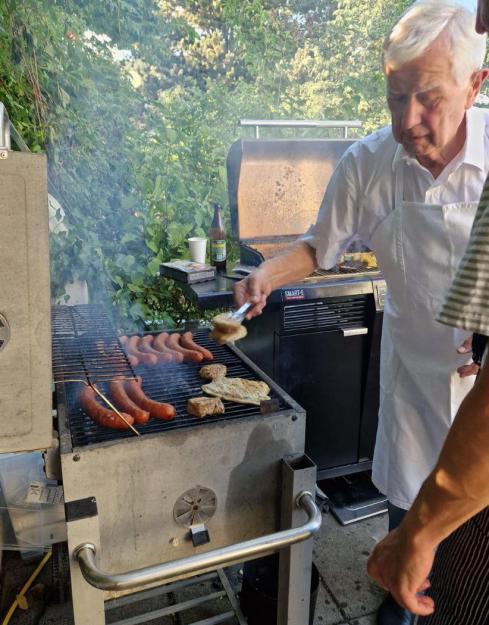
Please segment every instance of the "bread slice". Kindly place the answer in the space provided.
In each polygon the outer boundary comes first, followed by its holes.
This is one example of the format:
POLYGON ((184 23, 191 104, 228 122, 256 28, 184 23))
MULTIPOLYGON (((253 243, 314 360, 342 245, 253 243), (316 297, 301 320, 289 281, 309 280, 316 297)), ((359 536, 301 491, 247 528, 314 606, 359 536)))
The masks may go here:
POLYGON ((216 328, 211 332, 210 337, 211 338, 221 345, 230 342, 234 342, 243 338, 247 335, 247 330, 245 326, 239 325, 237 331, 229 333, 225 333, 219 332, 216 328))
POLYGON ((257 405, 259 406, 262 401, 270 399, 269 395, 270 389, 268 385, 264 382, 244 379, 240 378, 232 378, 222 377, 214 380, 210 383, 202 386, 203 391, 210 395, 238 403, 257 405))
POLYGON ((195 417, 202 418, 209 415, 224 414, 225 408, 220 398, 214 397, 196 397, 188 400, 187 405, 187 412, 195 417))
POLYGON ((212 323, 215 329, 219 333, 233 333, 237 331, 241 325, 241 322, 242 321, 230 318, 230 313, 222 313, 212 318, 212 323))
POLYGON ((200 369, 199 373, 202 378, 208 380, 213 380, 222 377, 226 376, 227 370, 226 365, 216 363, 216 364, 205 365, 200 369))

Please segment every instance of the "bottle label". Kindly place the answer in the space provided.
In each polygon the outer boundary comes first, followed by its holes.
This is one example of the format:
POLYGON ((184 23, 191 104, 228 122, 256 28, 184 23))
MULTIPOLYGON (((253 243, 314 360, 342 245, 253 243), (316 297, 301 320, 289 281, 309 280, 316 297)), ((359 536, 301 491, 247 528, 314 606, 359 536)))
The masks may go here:
POLYGON ((219 262, 226 261, 226 240, 211 240, 211 259, 215 262, 219 262))

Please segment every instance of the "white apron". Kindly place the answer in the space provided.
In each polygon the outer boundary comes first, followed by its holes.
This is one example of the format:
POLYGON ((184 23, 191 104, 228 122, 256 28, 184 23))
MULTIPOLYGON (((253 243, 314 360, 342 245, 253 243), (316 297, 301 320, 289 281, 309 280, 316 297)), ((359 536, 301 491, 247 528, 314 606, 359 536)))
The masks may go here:
POLYGON ((455 369, 471 360, 470 356, 457 354, 456 349, 470 334, 461 330, 445 326, 435 321, 435 316, 443 300, 467 245, 478 202, 438 205, 404 202, 404 162, 399 161, 395 170, 395 208, 378 226, 370 241, 388 286, 384 313, 381 358, 379 422, 374 457, 372 478, 375 485, 394 505, 406 509, 410 507, 422 483, 434 466, 451 423, 462 400, 474 383, 474 377, 460 379, 455 369))

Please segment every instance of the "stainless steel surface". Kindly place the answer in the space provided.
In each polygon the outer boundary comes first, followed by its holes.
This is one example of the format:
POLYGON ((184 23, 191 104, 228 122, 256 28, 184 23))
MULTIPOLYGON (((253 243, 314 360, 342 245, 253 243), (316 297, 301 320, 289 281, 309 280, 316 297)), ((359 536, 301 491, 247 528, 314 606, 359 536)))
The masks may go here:
POLYGON ((279 251, 281 243, 285 246, 306 232, 315 221, 328 183, 341 157, 355 141, 340 139, 301 140, 293 139, 279 139, 255 140, 251 139, 235 142, 229 152, 227 163, 231 216, 233 229, 239 241, 252 247, 259 243, 262 254, 266 258, 279 251))
POLYGON ((238 619, 239 625, 247 625, 247 622, 241 610, 241 608, 233 590, 225 572, 223 569, 217 569, 218 576, 226 592, 236 617, 238 619))
MULTIPOLYGON (((281 551, 279 557, 279 571, 277 609, 277 625, 305 624, 309 622, 311 576, 313 541, 309 539, 293 545, 288 549, 281 551)), ((307 456, 301 455, 294 458, 286 459, 282 464, 282 484, 281 521, 284 526, 296 526, 303 522, 304 513, 294 503, 297 499, 298 493, 305 492, 315 493, 316 475, 316 466, 307 456)), ((311 494, 311 499, 314 504, 314 498, 311 494)))
MULTIPOLYGON (((298 410, 283 410, 263 417, 258 416, 214 423, 209 421, 197 428, 176 429, 77 448, 61 455, 66 503, 95 496, 100 518, 100 542, 99 563, 105 569, 115 571, 142 567, 243 541, 277 529, 280 491, 280 462, 285 455, 302 453, 304 446, 305 415, 298 410), (173 504, 183 492, 197 485, 213 490, 217 497, 217 510, 207 524, 210 537, 210 544, 194 548, 188 537, 188 529, 174 522, 173 504)), ((70 553, 83 539, 75 543, 68 539, 70 553)))
MULTIPOLYGON (((226 596, 226 592, 223 590, 214 592, 204 596, 194 598, 175 604, 170 605, 165 607, 111 623, 111 625, 136 625, 149 623, 165 616, 177 614, 204 604, 209 601, 221 599, 226 596)), ((235 616, 233 611, 226 613, 227 620, 231 616, 235 616)), ((212 623, 223 622, 222 621, 211 621, 212 623)))
MULTIPOLYGON (((98 589, 86 583, 76 560, 70 554, 70 571, 71 593, 75 625, 106 625, 104 609, 104 593, 98 589)), ((73 544, 79 544, 84 541, 100 546, 100 525, 98 515, 90 517, 67 522, 68 547, 73 544)))
POLYGON ((364 335, 368 334, 368 328, 366 327, 361 327, 357 328, 343 328, 342 331, 343 336, 348 337, 353 336, 364 335))
POLYGON ((0 150, 7 150, 7 151, 11 149, 10 132, 10 124, 9 117, 4 105, 0 101, 0 150))
POLYGON ((309 492, 304 491, 299 494, 296 500, 296 506, 301 508, 308 516, 306 523, 299 527, 284 530, 196 555, 139 569, 117 574, 106 572, 99 568, 96 561, 96 547, 91 543, 82 543, 74 549, 73 556, 78 562, 83 575, 87 582, 97 588, 104 590, 116 590, 133 589, 175 578, 179 576, 194 574, 275 551, 310 538, 321 526, 321 514, 315 503, 314 498, 309 492))
POLYGON ((50 286, 48 232, 47 173, 45 156, 11 151, 7 159, 0 161, 0 185, 2 190, 0 200, 0 313, 10 329, 10 338, 0 353, 0 426, 2 433, 0 444, 0 453, 44 449, 51 445, 52 437, 51 352, 50 319, 50 286))
POLYGON ((17 130, 11 123, 10 126, 10 132, 11 138, 15 143, 18 147, 20 151, 24 152, 28 152, 30 153, 31 151, 21 135, 17 130))
POLYGON ((117 598, 107 602, 104 609, 108 611, 152 598, 171 593, 176 592, 197 583, 201 583, 209 581, 215 581, 219 578, 218 571, 210 572, 199 576, 178 581, 174 583, 170 583, 160 586, 154 587, 148 590, 135 593, 117 598))
MULTIPOLYGON (((115 571, 142 568, 228 546, 279 530, 280 468, 283 456, 304 452, 305 412, 235 347, 227 347, 232 371, 244 370, 252 378, 265 380, 279 399, 280 410, 263 416, 256 407, 226 404, 229 414, 222 421, 210 418, 203 421, 184 415, 186 398, 200 393, 200 383, 189 379, 188 370, 198 372, 199 364, 184 363, 178 378, 168 377, 168 384, 177 384, 179 394, 177 418, 189 423, 184 428, 168 424, 162 429, 150 429, 140 437, 96 439, 73 446, 65 396, 66 385, 57 385, 61 453, 65 498, 68 503, 93 497, 97 500, 97 518, 75 520, 68 522, 68 548, 71 559, 70 571, 76 625, 101 625, 104 601, 132 592, 132 590, 101 591, 86 583, 73 551, 80 543, 91 542, 97 546, 97 562, 104 570, 115 571), (188 529, 176 523, 173 514, 173 504, 183 493, 197 485, 216 493, 216 511, 206 524, 211 543, 194 547, 189 539, 188 529), (238 418, 234 414, 235 408, 240 410, 238 418)), ((223 362, 223 354, 215 347, 215 360, 223 362)), ((76 395, 70 405, 76 407, 76 395)))
MULTIPOLYGON (((197 622, 192 621, 192 625, 199 623, 203 625, 211 625, 215 623, 228 622, 232 619, 237 619, 239 625, 246 625, 246 620, 243 615, 237 599, 225 572, 222 568, 217 571, 183 580, 173 583, 155 587, 147 591, 142 591, 116 599, 110 601, 105 604, 105 614, 132 604, 140 604, 148 599, 162 598, 170 593, 174 595, 172 599, 180 596, 182 590, 185 597, 189 592, 190 596, 197 595, 202 604, 212 600, 215 591, 221 583, 224 592, 220 596, 223 600, 226 596, 233 610, 229 610, 229 606, 225 600, 219 602, 219 607, 223 612, 206 618, 197 622)), ((196 603, 184 601, 177 603, 169 600, 173 609, 168 612, 173 615, 193 607, 196 603)), ((134 624, 151 622, 156 619, 155 610, 148 612, 143 612, 134 617, 134 624)), ((122 620, 114 620, 112 615, 110 619, 111 625, 129 625, 124 611, 118 610, 122 620)), ((179 617, 187 623, 191 617, 186 614, 179 617)))
POLYGON ((246 127, 255 127, 255 137, 259 139, 259 127, 277 127, 312 128, 338 128, 343 129, 345 139, 347 135, 348 128, 361 128, 363 123, 359 120, 348 120, 344 121, 324 120, 269 120, 241 119, 238 123, 239 126, 246 127))
POLYGON ((229 314, 229 318, 233 320, 239 321, 243 321, 248 311, 253 305, 251 302, 247 302, 244 304, 238 309, 234 311, 229 314))

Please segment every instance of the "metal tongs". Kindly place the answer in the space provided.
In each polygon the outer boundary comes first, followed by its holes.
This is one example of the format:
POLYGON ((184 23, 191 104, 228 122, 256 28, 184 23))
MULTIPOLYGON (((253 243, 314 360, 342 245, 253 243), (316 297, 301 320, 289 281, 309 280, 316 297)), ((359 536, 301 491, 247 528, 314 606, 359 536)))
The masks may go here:
POLYGON ((238 309, 228 313, 228 318, 233 321, 236 321, 240 323, 244 320, 247 312, 254 305, 249 301, 244 304, 238 309))
POLYGON ((254 304, 247 302, 237 310, 227 313, 222 313, 213 318, 212 321, 216 333, 218 334, 214 336, 218 342, 232 340, 231 336, 235 335, 237 331, 244 332, 245 334, 240 337, 241 338, 246 334, 246 330, 241 324, 245 317, 247 312, 254 304))

